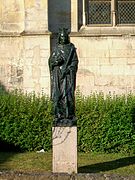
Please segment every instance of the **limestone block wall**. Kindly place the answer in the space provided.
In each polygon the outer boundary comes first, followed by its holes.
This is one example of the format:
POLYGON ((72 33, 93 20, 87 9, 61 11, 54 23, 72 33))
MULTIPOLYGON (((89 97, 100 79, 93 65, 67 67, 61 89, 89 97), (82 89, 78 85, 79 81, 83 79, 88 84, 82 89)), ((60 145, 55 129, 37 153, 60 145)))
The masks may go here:
POLYGON ((9 37, 1 37, 0 40, 1 41, 0 48, 0 84, 6 87, 6 89, 12 90, 11 89, 19 88, 29 92, 35 91, 37 93, 41 93, 42 91, 47 94, 49 94, 49 89, 50 87, 49 82, 50 80, 48 64, 48 60, 50 53, 50 36, 48 35, 43 35, 39 36, 31 36, 9 37))
POLYGON ((24 1, 22 0, 17 1, 15 0, 1 0, 0 3, 0 32, 3 33, 19 33, 23 31, 24 29, 24 22, 25 16, 24 5, 24 1))
POLYGON ((93 91, 109 93, 110 92, 119 94, 123 93, 127 93, 131 91, 135 93, 135 37, 133 36, 124 36, 96 37, 87 37, 84 36, 80 37, 71 36, 71 40, 75 45, 76 46, 79 59, 79 67, 77 77, 77 86, 79 86, 80 90, 86 95, 90 94, 93 91))
POLYGON ((50 92, 50 77, 48 64, 48 60, 50 53, 50 37, 49 35, 43 36, 25 36, 24 39, 24 72, 23 76, 24 80, 23 85, 23 89, 24 89, 30 92, 33 91, 41 93, 42 92, 49 94, 50 92))
POLYGON ((0 37, 0 74, 0 85, 2 85, 6 87, 6 89, 12 88, 15 87, 21 88, 23 85, 23 40, 22 38, 14 37, 15 38, 7 37, 0 37))
POLYGON ((49 90, 50 86, 50 78, 48 64, 48 60, 50 53, 50 34, 48 31, 48 0, 1 0, 0 3, 0 64, 0 88, 2 86, 9 90, 19 88, 29 92, 34 91, 37 93, 42 91, 47 94, 51 91, 49 90))
POLYGON ((29 92, 33 91, 40 92, 42 91, 49 95, 50 91, 50 77, 48 65, 48 60, 51 50, 56 44, 56 32, 58 32, 59 27, 67 27, 71 32, 71 42, 75 44, 79 60, 79 66, 77 74, 77 85, 84 94, 87 95, 94 91, 102 91, 106 93, 113 92, 118 94, 127 93, 130 91, 135 91, 135 27, 130 27, 114 28, 93 28, 87 27, 83 21, 84 31, 82 27, 82 11, 82 0, 70 0, 66 1, 58 0, 1 0, 0 3, 0 77, 0 85, 6 86, 6 89, 20 88, 29 92), (55 34, 52 39, 48 30, 55 34))
POLYGON ((44 32, 48 30, 48 0, 24 0, 25 14, 25 32, 30 32, 28 33, 32 32, 39 33, 44 32))

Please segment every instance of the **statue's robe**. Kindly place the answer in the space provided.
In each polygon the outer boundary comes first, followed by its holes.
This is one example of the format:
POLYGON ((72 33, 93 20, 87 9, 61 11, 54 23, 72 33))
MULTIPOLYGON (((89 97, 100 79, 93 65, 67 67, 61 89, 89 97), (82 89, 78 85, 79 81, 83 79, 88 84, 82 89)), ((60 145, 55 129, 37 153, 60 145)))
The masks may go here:
POLYGON ((60 119, 70 119, 74 118, 75 114, 75 95, 74 95, 76 84, 76 74, 78 66, 78 60, 77 56, 76 49, 72 43, 68 43, 70 44, 63 44, 65 45, 58 44, 58 45, 54 50, 51 55, 49 59, 49 65, 51 81, 51 98, 53 102, 54 108, 54 112, 55 118, 60 119))

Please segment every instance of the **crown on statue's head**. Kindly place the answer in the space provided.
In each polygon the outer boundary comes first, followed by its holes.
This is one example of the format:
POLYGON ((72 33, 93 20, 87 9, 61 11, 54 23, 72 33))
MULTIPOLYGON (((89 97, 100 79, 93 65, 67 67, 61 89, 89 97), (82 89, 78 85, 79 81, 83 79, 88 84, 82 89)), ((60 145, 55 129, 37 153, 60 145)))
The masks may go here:
POLYGON ((69 33, 67 28, 59 28, 59 35, 68 35, 69 33))
POLYGON ((69 38, 68 34, 69 35, 68 29, 66 28, 59 28, 58 39, 58 44, 68 44, 70 42, 69 38))

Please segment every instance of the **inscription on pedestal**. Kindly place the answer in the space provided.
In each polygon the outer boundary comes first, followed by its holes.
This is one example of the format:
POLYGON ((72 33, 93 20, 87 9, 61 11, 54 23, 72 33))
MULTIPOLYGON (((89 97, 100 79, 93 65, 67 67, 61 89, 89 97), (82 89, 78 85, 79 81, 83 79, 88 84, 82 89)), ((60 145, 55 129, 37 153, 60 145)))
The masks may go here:
POLYGON ((69 174, 73 173, 77 173, 77 127, 53 127, 52 130, 53 148, 53 172, 56 173, 69 173, 69 174))

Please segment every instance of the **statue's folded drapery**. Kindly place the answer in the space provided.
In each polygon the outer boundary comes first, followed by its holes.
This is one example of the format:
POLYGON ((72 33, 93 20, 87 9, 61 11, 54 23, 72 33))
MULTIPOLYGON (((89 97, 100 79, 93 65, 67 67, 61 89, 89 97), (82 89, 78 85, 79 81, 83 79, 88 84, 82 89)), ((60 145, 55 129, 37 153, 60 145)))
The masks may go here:
POLYGON ((53 102, 54 108, 54 114, 56 119, 70 119, 72 120, 75 116, 75 98, 74 94, 76 85, 76 75, 78 64, 78 60, 77 56, 76 49, 73 44, 68 41, 65 42, 67 43, 59 43, 52 53, 49 59, 49 63, 51 82, 51 98, 53 102))

